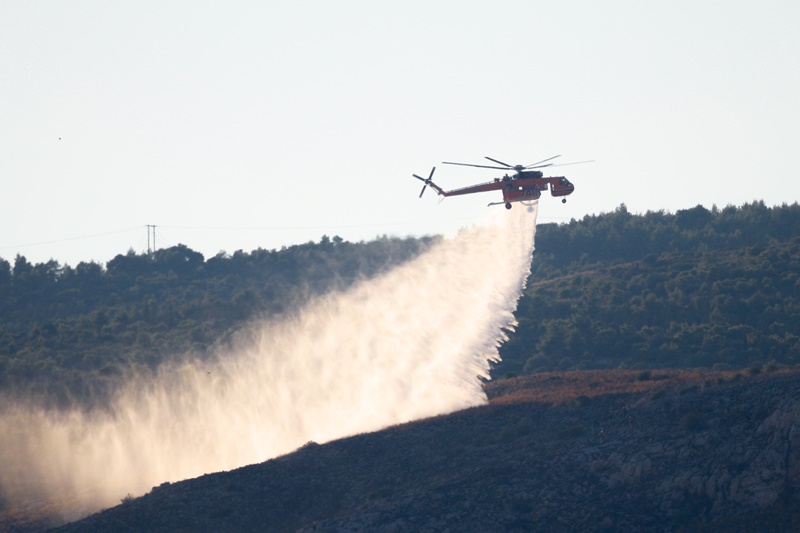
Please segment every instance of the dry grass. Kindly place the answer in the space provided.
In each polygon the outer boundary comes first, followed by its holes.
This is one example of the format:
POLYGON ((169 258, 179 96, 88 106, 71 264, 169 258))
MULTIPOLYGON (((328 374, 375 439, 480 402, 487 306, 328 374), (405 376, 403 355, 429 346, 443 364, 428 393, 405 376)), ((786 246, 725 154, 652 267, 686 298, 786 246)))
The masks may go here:
POLYGON ((695 386, 700 387, 711 386, 733 380, 752 378, 751 374, 745 371, 717 371, 700 369, 680 370, 596 370, 541 373, 487 383, 485 388, 491 404, 502 405, 533 402, 559 405, 580 399, 606 395, 643 392, 663 388, 688 387, 695 386))

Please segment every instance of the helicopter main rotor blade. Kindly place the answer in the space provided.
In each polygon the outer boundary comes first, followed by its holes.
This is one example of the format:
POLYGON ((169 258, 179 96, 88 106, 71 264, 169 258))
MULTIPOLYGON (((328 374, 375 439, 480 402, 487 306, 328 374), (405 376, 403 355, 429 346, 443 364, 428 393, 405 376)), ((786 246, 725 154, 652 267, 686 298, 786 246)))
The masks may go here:
POLYGON ((584 161, 574 162, 563 164, 556 164, 551 166, 554 166, 558 167, 561 166, 566 166, 586 163, 593 162, 596 160, 588 160, 584 161))
POLYGON ((512 169, 515 167, 507 164, 498 160, 485 156, 485 159, 489 160, 504 166, 510 169, 512 169))
MULTIPOLYGON (((535 163, 529 165, 525 167, 526 169, 539 168, 541 168, 536 165, 539 165, 546 162, 556 158, 561 157, 560 155, 557 155, 535 163)), ((546 166, 550 166, 548 165, 543 165, 546 166)))
POLYGON ((504 170, 508 170, 513 167, 502 167, 492 166, 480 165, 470 164, 451 162, 443 162, 443 164, 447 164, 454 165, 474 167, 480 168, 484 168, 504 170))

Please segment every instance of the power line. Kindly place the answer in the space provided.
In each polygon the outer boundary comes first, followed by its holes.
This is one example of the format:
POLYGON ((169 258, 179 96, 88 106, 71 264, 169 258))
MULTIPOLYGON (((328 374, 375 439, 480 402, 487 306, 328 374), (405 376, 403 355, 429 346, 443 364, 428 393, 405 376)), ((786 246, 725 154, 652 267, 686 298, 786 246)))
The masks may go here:
MULTIPOLYGON (((163 228, 187 230, 210 230, 233 231, 267 231, 290 230, 320 230, 343 229, 380 227, 403 226, 417 222, 418 221, 403 221, 379 223, 347 224, 336 224, 305 226, 256 226, 244 227, 222 226, 177 226, 173 225, 163 226, 158 226, 163 228)), ((481 218, 479 215, 472 217, 459 217, 458 220, 476 220, 481 218)))
POLYGON ((140 226, 136 226, 138 227, 121 229, 108 232, 85 235, 45 241, 7 246, 0 247, 0 250, 17 249, 44 245, 55 244, 59 243, 93 238, 129 232, 140 229, 140 226))

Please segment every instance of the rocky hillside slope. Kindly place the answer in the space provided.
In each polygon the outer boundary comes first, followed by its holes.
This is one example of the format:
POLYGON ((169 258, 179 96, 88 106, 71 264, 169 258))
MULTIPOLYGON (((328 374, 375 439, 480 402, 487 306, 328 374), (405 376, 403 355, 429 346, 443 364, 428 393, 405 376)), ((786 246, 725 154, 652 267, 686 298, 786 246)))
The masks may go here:
POLYGON ((63 532, 82 531, 536 531, 798 531, 800 522, 800 373, 762 373, 758 375, 651 373, 574 373, 508 379, 489 386, 490 405, 320 445, 310 443, 292 454, 260 464, 157 487, 148 494, 59 529, 63 532), (611 380, 634 392, 614 393, 611 380))

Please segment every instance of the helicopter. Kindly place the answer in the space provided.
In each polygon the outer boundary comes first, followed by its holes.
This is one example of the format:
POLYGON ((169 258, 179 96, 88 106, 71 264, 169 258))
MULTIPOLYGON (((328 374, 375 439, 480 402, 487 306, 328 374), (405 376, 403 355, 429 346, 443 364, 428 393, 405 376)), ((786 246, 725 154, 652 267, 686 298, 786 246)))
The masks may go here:
POLYGON ((488 203, 488 206, 505 204, 506 209, 512 209, 512 202, 526 202, 538 200, 543 192, 549 189, 553 197, 562 197, 562 203, 566 203, 566 196, 574 192, 574 185, 565 177, 544 177, 543 173, 537 169, 554 166, 562 166, 590 162, 586 161, 556 165, 548 162, 561 156, 557 155, 529 165, 511 165, 487 156, 484 158, 500 166, 482 165, 452 162, 442 162, 445 164, 513 171, 512 175, 506 174, 501 178, 495 178, 493 181, 446 191, 432 181, 436 166, 433 167, 427 180, 415 174, 411 176, 422 181, 424 185, 420 194, 420 199, 428 186, 444 197, 461 195, 498 190, 502 191, 504 201, 488 203))

